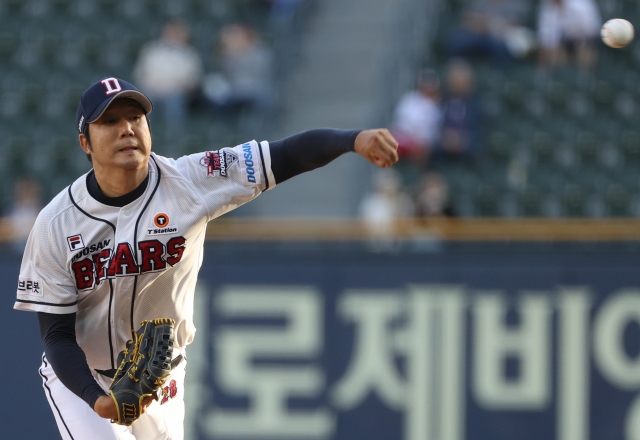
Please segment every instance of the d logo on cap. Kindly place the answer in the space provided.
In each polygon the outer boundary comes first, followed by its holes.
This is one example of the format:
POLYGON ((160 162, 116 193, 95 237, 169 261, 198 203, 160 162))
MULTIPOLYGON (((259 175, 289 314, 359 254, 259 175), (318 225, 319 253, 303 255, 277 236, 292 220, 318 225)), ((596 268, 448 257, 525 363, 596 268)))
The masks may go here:
POLYGON ((122 88, 117 78, 110 77, 112 78, 107 78, 101 81, 100 82, 105 86, 106 90, 106 95, 110 95, 121 91, 123 89, 122 88))

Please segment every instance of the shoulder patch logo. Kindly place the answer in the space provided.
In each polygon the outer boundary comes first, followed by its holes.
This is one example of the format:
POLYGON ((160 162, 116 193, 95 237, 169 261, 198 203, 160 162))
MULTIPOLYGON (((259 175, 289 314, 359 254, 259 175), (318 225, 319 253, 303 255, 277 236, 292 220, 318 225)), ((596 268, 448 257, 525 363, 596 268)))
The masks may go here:
POLYGON ((85 248, 85 247, 81 234, 77 234, 69 237, 67 237, 67 240, 70 251, 75 251, 80 250, 85 248))
POLYGON ((200 165, 201 165, 207 168, 207 177, 213 176, 218 177, 216 176, 227 178, 228 176, 228 170, 238 162, 238 156, 231 151, 223 150, 218 150, 216 151, 210 151, 205 153, 205 156, 200 159, 200 165))

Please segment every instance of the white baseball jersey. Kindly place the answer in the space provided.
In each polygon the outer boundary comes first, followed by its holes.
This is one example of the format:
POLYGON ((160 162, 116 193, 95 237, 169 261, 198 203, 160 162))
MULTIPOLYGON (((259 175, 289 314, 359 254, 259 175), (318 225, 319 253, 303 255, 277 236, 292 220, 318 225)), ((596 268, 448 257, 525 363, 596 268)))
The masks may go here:
POLYGON ((81 177, 54 198, 41 212, 29 237, 21 266, 15 309, 61 314, 76 312, 76 336, 91 368, 105 370, 117 367, 115 358, 142 320, 166 317, 176 321, 176 349, 180 350, 193 340, 195 329, 192 319, 194 290, 203 255, 203 245, 207 222, 255 198, 262 192, 275 186, 268 143, 252 141, 235 147, 185 156, 175 160, 152 154, 149 160, 149 180, 145 193, 124 207, 108 206, 97 201, 87 191, 87 174, 81 177))

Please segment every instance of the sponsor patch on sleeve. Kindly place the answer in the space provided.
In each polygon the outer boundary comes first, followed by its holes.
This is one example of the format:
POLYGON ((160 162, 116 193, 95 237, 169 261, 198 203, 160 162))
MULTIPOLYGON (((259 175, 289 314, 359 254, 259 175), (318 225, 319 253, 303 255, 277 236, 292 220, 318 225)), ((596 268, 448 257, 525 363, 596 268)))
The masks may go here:
POLYGON ((255 153, 251 146, 251 143, 246 143, 242 145, 243 158, 242 175, 243 183, 245 183, 257 185, 262 183, 261 162, 259 155, 255 153))
POLYGON ((35 277, 19 277, 18 283, 17 294, 25 294, 39 296, 44 297, 42 279, 35 277))
POLYGON ((206 168, 207 172, 207 177, 220 177, 227 178, 229 174, 229 169, 238 163, 238 156, 231 151, 225 150, 218 150, 216 151, 211 151, 205 152, 205 154, 199 161, 200 165, 206 168))

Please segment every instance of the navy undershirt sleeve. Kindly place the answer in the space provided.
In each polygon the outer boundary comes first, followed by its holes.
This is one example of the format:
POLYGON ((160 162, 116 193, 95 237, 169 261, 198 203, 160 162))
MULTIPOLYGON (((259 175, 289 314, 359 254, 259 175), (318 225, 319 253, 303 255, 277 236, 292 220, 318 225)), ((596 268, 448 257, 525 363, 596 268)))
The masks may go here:
POLYGON ((341 155, 354 150, 355 139, 361 130, 312 129, 274 142, 269 142, 269 148, 271 159, 271 168, 277 184, 281 183, 299 174, 324 166, 341 155))
POLYGON ((37 312, 41 336, 46 356, 57 376, 64 385, 88 404, 92 409, 97 398, 106 394, 94 379, 88 366, 85 354, 76 341, 75 326, 76 314, 52 314, 37 312))

